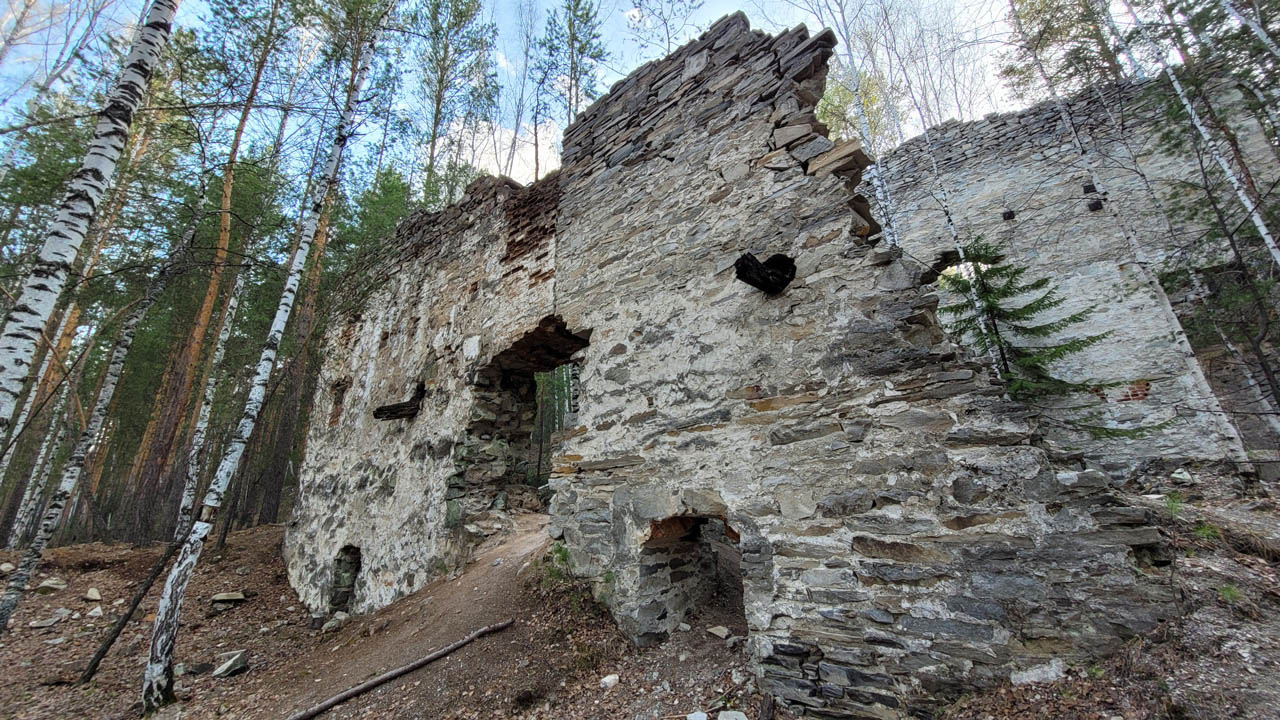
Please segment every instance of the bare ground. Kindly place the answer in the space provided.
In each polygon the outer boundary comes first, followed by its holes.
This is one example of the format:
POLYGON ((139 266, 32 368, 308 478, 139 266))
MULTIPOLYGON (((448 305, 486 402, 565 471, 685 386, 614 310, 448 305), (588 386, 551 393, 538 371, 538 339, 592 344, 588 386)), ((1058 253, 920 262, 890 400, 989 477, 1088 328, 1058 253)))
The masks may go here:
MULTIPOLYGON (((377 613, 357 618, 334 633, 310 630, 308 615, 288 586, 279 552, 283 529, 272 525, 233 534, 225 551, 211 552, 192 582, 177 657, 188 669, 215 661, 218 652, 247 649, 250 671, 230 678, 215 678, 207 671, 180 676, 181 718, 283 718, 378 674, 407 663, 487 625, 512 618, 511 628, 479 639, 447 657, 329 711, 323 718, 585 718, 653 720, 682 717, 695 710, 742 709, 754 720, 758 703, 741 646, 706 634, 706 627, 725 624, 737 636, 746 630, 733 598, 717 596, 688 621, 693 628, 648 651, 632 649, 582 587, 564 578, 547 552, 544 515, 520 515, 515 533, 482 546, 463 575, 439 581, 377 613), (245 603, 215 614, 209 599, 215 593, 236 590, 250 596, 245 603), (610 673, 621 676, 615 688, 602 690, 599 680, 610 673)), ((1280 578, 1275 559, 1239 539, 1250 527, 1274 527, 1274 507, 1214 510, 1198 507, 1166 522, 1175 557, 1169 569, 1182 591, 1185 617, 1146 637, 1135 638, 1124 653, 1104 663, 1071 669, 1065 679, 1054 684, 998 688, 963 698, 942 713, 946 718, 1032 718, 1153 720, 1167 718, 1278 718, 1280 711, 1280 578), (1202 528, 1222 528, 1218 537, 1202 528)), ((42 570, 69 582, 67 589, 46 596, 28 593, 0 647, 0 664, 8 675, 0 687, 0 718, 132 718, 139 714, 138 691, 158 589, 154 590, 90 686, 69 686, 120 607, 161 549, 94 544, 51 550, 42 570), (53 617, 62 608, 64 616, 50 628, 30 628, 28 623, 53 617), (102 602, 82 600, 90 586, 102 592, 102 602), (100 606, 105 617, 90 618, 87 611, 100 606)))
MULTIPOLYGON (((269 526, 232 534, 225 552, 201 568, 192 582, 177 659, 188 667, 214 661, 218 652, 247 649, 250 671, 220 680, 205 672, 180 676, 181 718, 283 718, 376 675, 411 662, 486 625, 513 618, 512 628, 479 639, 441 660, 329 711, 325 718, 662 718, 713 709, 745 709, 753 719, 756 705, 742 647, 705 633, 707 626, 726 625, 738 636, 745 635, 745 623, 729 601, 713 601, 690 621, 692 628, 659 647, 641 651, 630 647, 584 590, 550 566, 546 558, 545 515, 520 515, 516 533, 479 551, 464 575, 437 582, 383 610, 356 619, 334 633, 309 630, 309 616, 288 587, 279 555, 282 528, 269 526), (229 611, 209 617, 211 594, 239 589, 254 597, 229 611), (612 673, 621 676, 615 688, 602 690, 599 679, 612 673)), ((150 623, 134 620, 90 687, 47 683, 72 676, 84 664, 109 620, 112 600, 126 596, 130 582, 143 576, 161 550, 95 544, 52 550, 44 570, 68 581, 68 589, 47 596, 28 593, 0 650, 0 667, 15 667, 19 678, 0 689, 3 718, 135 718, 140 710, 137 698, 150 623), (46 629, 27 628, 28 621, 51 617, 60 606, 82 613, 46 629), (80 600, 90 586, 103 593, 102 604, 80 600), (93 620, 82 614, 100 604, 108 617, 93 620)), ((157 590, 143 604, 144 615, 154 611, 157 590)))

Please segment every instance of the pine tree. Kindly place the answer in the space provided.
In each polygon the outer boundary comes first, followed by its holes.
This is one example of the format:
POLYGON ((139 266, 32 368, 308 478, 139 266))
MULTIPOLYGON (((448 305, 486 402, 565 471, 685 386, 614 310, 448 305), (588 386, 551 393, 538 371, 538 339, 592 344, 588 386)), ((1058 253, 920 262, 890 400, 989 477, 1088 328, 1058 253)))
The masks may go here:
POLYGON ((588 103, 598 96, 596 84, 600 66, 609 56, 602 41, 601 20, 601 6, 589 0, 563 0, 561 7, 549 10, 545 34, 540 42, 543 57, 540 61, 540 72, 553 78, 554 96, 566 114, 566 127, 588 103))
POLYGON ((1056 376, 1051 368, 1055 362, 1082 351, 1104 339, 1106 333, 1056 340, 1067 330, 1085 321, 1092 313, 1092 307, 1055 319, 1046 319, 1046 315, 1062 305, 1066 300, 1046 278, 1027 280, 1028 268, 1008 262, 1001 246, 977 240, 964 245, 966 262, 942 274, 939 281, 944 289, 964 297, 964 301, 941 307, 940 312, 951 319, 949 325, 957 334, 970 340, 977 350, 995 357, 1011 397, 1025 401, 1041 398, 1058 397, 1091 390, 1101 384, 1093 381, 1072 381, 1056 376))

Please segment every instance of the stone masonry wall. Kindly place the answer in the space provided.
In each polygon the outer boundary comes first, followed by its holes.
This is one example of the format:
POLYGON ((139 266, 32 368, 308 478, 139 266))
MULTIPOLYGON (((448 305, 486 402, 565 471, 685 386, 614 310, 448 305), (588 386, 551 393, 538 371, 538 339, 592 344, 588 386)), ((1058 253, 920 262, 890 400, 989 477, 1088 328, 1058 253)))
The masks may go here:
POLYGON ((297 508, 285 543, 291 581, 312 610, 326 611, 336 555, 348 545, 362 552, 352 609, 378 608, 465 559, 469 547, 503 523, 502 498, 520 492, 504 463, 518 402, 494 399, 493 389, 572 359, 581 364, 576 426, 564 431, 550 479, 552 534, 567 546, 573 572, 596 583, 621 627, 639 643, 660 642, 697 603, 710 558, 703 534, 737 545, 747 625, 761 687, 809 716, 894 718, 923 713, 959 690, 1002 682, 1015 673, 1096 657, 1175 611, 1158 535, 1143 511, 1122 505, 1101 471, 1053 468, 1029 411, 1006 401, 984 365, 959 351, 942 330, 924 264, 875 243, 866 200, 854 193, 867 160, 853 143, 835 144, 813 116, 834 42, 831 32, 760 34, 739 13, 716 22, 702 37, 618 83, 565 131, 562 171, 526 189, 495 179, 474 183, 460 207, 406 220, 358 314, 329 334, 321 385, 335 390, 317 401, 297 508), (789 255, 797 276, 783 292, 771 296, 735 279, 734 262, 745 252, 789 255), (374 420, 374 408, 410 398, 419 381, 426 387, 420 411, 412 419, 374 420))
MULTIPOLYGON (((1110 333, 1104 341, 1056 365, 1064 378, 1122 383, 1100 392, 1093 422, 1127 429, 1173 421, 1159 431, 1137 438, 1097 438, 1048 422, 1042 431, 1063 454, 1082 453, 1088 465, 1121 475, 1153 457, 1174 465, 1190 461, 1245 461, 1247 448, 1254 459, 1273 459, 1279 436, 1247 426, 1259 411, 1242 392, 1223 391, 1241 374, 1238 366, 1211 362, 1221 349, 1197 346, 1200 358, 1191 355, 1179 317, 1192 309, 1179 295, 1171 299, 1158 280, 1162 271, 1216 262, 1213 255, 1190 256, 1187 249, 1205 247, 1199 239, 1203 229, 1186 223, 1171 210, 1181 182, 1195 179, 1195 160, 1188 152, 1170 153, 1157 142, 1160 132, 1170 129, 1157 95, 1171 92, 1159 82, 1145 81, 1091 89, 1068 101, 1069 113, 1102 183, 1091 193, 1092 180, 1054 103, 1047 102, 1016 112, 990 115, 975 123, 948 122, 888 153, 877 162, 891 189, 894 221, 908 254, 928 263, 954 247, 939 198, 944 186, 962 237, 1001 242, 1009 248, 1011 261, 1031 268, 1028 277, 1051 277, 1068 301, 1057 310, 1064 316, 1092 306, 1093 316, 1070 331, 1079 335, 1110 333), (941 175, 936 177, 927 155, 932 149, 941 175), (1212 378, 1205 368, 1222 369, 1212 378), (1150 187, 1134 169, 1146 173, 1150 187)), ((1280 176, 1272 149, 1258 126, 1238 119, 1235 128, 1253 170, 1267 186, 1280 176)), ((1214 99, 1224 109, 1239 101, 1233 90, 1218 87, 1214 99)), ((1079 397, 1063 404, 1080 405, 1079 397)))
MULTIPOLYGON (((335 558, 344 545, 361 548, 362 569, 351 606, 357 612, 378 608, 425 584, 441 571, 458 565, 475 539, 501 528, 501 517, 487 513, 499 493, 505 467, 491 474, 493 463, 471 463, 475 455, 492 449, 493 436, 472 438, 467 432, 486 405, 475 401, 476 378, 495 355, 535 329, 553 308, 552 236, 544 227, 554 224, 555 203, 530 208, 524 199, 546 193, 542 184, 523 189, 506 180, 487 178, 475 181, 460 204, 440 213, 421 213, 405 221, 398 230, 394 257, 381 258, 372 281, 376 286, 371 298, 328 336, 298 500, 285 547, 291 581, 313 611, 326 612, 335 558), (410 400, 419 381, 426 390, 418 416, 408 420, 379 420, 372 417, 375 407, 410 400)), ((487 400, 487 383, 478 387, 487 400)))

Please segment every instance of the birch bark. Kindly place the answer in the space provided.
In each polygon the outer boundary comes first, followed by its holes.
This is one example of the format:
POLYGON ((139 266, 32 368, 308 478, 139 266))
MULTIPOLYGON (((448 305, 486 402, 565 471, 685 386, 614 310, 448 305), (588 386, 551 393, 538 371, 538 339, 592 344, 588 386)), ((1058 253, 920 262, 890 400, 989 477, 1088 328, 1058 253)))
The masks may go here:
MULTIPOLYGON (((2 457, 0 457, 0 479, 5 476, 17 446, 20 434, 25 426, 30 416, 42 383, 42 379, 47 375, 50 364, 56 351, 56 347, 51 343, 46 342, 49 347, 46 352, 39 371, 35 376, 23 406, 15 423, 13 435, 9 440, 2 457)), ((60 337, 64 334, 69 315, 64 315, 54 337, 60 337)))
POLYGON ((123 329, 111 353, 102 393, 94 407, 88 422, 62 472, 60 482, 52 496, 31 543, 25 552, 16 570, 10 575, 8 584, 0 602, 0 635, 7 629, 8 621, 17 605, 28 580, 39 562, 43 552, 59 523, 68 500, 72 495, 83 472, 86 457, 104 422, 111 399, 118 384, 129 349, 145 314, 158 297, 169 276, 163 270, 157 280, 152 282, 146 294, 123 324, 123 329))
MULTIPOLYGON (((1246 184, 1246 179, 1241 176, 1222 153, 1191 98, 1162 53, 1157 53, 1156 58, 1162 70, 1169 80, 1181 104, 1188 114, 1193 126, 1204 142, 1216 165, 1221 169, 1276 264, 1280 267, 1280 247, 1262 215, 1259 202, 1253 198, 1246 184)), ((1140 34, 1150 40, 1145 26, 1128 0, 1122 0, 1123 5, 1131 16, 1140 34)), ((1127 47, 1123 35, 1117 34, 1117 39, 1127 47)), ((1114 29, 1114 20, 1110 24, 1114 29)), ((1107 16, 1111 17, 1108 9, 1107 16)))
POLYGON ((9 426, 40 336, 66 283, 70 267, 78 253, 97 208, 114 175, 149 80, 169 39, 179 0, 153 0, 145 23, 139 32, 119 78, 99 116, 94 135, 81 166, 73 175, 66 194, 45 235, 43 246, 13 309, 9 312, 0 335, 0 432, 9 426))
POLYGON ((1260 23, 1238 11, 1231 0, 1220 0, 1220 4, 1232 18, 1250 30, 1273 57, 1280 61, 1280 47, 1260 23))
MULTIPOLYGON (((1164 289, 1149 268, 1150 261, 1132 229, 1117 210, 1114 202, 1110 200, 1103 203, 1113 221, 1120 230, 1130 251, 1139 279, 1146 285, 1172 333, 1187 374, 1201 387, 1207 390, 1203 398, 1215 418, 1224 418, 1225 414, 1206 376, 1164 289)), ((1039 76, 1050 95, 1061 122, 1068 131, 1075 149, 1097 191, 1106 196, 1105 185, 1094 164, 1067 106, 1049 76, 1038 53, 1034 49, 1026 33, 1015 3, 1010 0, 1011 17, 1016 34, 1030 55, 1039 76)), ((1248 459, 1243 450, 1243 442, 1233 423, 1222 421, 1218 428, 1231 442, 1229 453, 1235 461, 1245 463, 1248 459)))
POLYGON ((145 710, 151 711, 173 701, 173 659, 185 591, 195 570, 204 542, 215 522, 229 482, 238 468, 262 407, 280 342, 292 309, 311 244, 316 232, 326 197, 337 184, 343 151, 353 133, 354 121, 360 94, 370 72, 374 51, 381 33, 380 20, 367 40, 354 50, 361 59, 348 85, 342 113, 336 128, 323 175, 305 206, 301 241, 293 255, 287 279, 255 371, 254 379, 237 428, 205 495, 202 507, 169 574, 157 608, 148 662, 144 672, 142 695, 145 710))
POLYGON ((28 534, 38 511, 51 470, 52 464, 48 462, 51 447, 55 447, 63 441, 65 433, 65 423, 62 417, 70 384, 64 384, 59 394, 59 398, 52 412, 52 423, 47 431, 32 467, 32 472, 37 474, 28 480, 18 511, 11 528, 6 547, 12 549, 19 547, 21 542, 28 534))

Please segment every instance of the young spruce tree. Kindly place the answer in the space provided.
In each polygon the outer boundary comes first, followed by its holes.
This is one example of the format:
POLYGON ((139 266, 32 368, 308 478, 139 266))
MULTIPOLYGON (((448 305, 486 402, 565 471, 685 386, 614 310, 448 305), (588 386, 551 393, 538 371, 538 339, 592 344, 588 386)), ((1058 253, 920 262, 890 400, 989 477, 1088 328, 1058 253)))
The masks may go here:
POLYGON ((1051 321, 1045 317, 1066 301, 1046 277, 1029 281, 1026 276, 1028 268, 1010 263, 999 245, 977 240, 963 246, 967 262, 942 274, 938 281, 943 288, 962 297, 962 301, 939 308, 956 333, 972 342, 976 350, 995 358, 1011 398, 1024 401, 1064 396, 1093 390, 1102 384, 1094 381, 1070 381, 1054 375, 1052 365, 1063 358, 1080 352, 1104 339, 1107 333, 1057 340, 1064 331, 1086 320, 1092 313, 1092 307, 1051 321))

